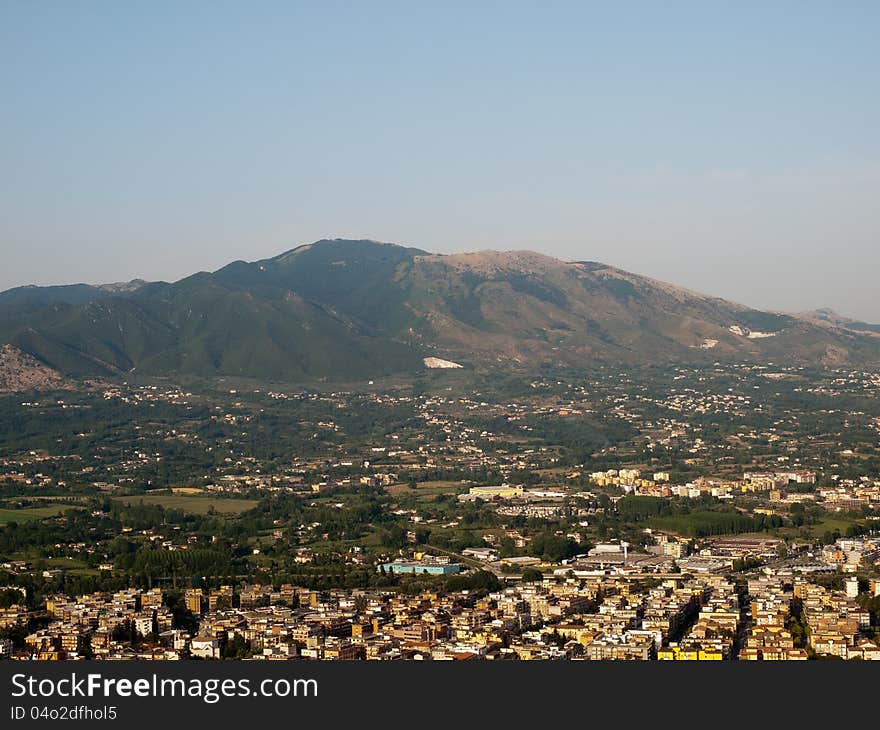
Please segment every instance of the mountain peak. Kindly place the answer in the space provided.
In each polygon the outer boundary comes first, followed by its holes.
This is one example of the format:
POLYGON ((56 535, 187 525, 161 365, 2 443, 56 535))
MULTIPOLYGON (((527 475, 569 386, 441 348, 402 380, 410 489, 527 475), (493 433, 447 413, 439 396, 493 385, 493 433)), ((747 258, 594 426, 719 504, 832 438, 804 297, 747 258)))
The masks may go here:
POLYGON ((353 253, 359 253, 385 251, 409 251, 423 254, 427 252, 397 244, 369 239, 355 239, 336 238, 332 239, 322 239, 311 243, 301 244, 268 260, 283 263, 308 252, 323 254, 332 252, 353 253))
POLYGON ((875 335, 880 334, 880 325, 868 323, 850 318, 840 314, 832 309, 826 307, 800 313, 796 316, 806 321, 836 328, 840 328, 856 332, 875 335))

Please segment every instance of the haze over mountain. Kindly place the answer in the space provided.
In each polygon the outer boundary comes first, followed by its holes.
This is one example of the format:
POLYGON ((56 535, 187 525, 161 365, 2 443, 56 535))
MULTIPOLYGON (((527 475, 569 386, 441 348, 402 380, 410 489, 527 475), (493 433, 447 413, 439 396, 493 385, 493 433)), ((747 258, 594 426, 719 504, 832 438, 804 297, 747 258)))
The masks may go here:
POLYGON ((721 359, 831 365, 880 362, 880 340, 865 326, 838 318, 765 312, 700 294, 594 262, 566 262, 528 251, 436 255, 418 249, 371 241, 335 239, 302 246, 275 257, 255 262, 236 261, 214 272, 201 272, 174 283, 137 281, 106 286, 22 287, 0 293, 0 344, 10 344, 50 368, 69 376, 119 375, 132 371, 148 374, 236 375, 267 379, 362 378, 423 369, 425 357, 441 358, 472 367, 506 364, 584 366, 597 363, 704 362, 721 359))

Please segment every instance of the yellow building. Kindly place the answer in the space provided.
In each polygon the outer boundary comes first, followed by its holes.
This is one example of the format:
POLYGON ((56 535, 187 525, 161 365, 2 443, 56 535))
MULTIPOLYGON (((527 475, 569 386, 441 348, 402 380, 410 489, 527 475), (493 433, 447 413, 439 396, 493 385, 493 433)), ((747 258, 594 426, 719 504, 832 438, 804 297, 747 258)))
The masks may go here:
POLYGON ((723 655, 721 651, 710 649, 684 648, 677 646, 663 647, 657 651, 657 660, 698 661, 719 661, 723 660, 723 655))
POLYGON ((185 603, 188 610, 195 614, 201 614, 203 606, 204 595, 201 589, 190 589, 185 592, 185 603))
POLYGON ((469 495, 485 499, 491 499, 496 497, 506 499, 518 497, 522 496, 524 492, 523 488, 519 486, 499 485, 501 486, 471 487, 469 491, 469 495))

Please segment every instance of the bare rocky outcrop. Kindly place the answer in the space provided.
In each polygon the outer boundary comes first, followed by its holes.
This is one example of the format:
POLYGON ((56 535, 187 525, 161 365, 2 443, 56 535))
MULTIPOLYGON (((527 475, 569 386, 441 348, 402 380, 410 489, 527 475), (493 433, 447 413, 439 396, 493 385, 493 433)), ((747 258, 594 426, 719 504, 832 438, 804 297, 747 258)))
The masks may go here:
POLYGON ((55 370, 45 365, 13 345, 7 344, 0 347, 0 393, 23 392, 27 391, 61 389, 71 387, 71 382, 55 370))

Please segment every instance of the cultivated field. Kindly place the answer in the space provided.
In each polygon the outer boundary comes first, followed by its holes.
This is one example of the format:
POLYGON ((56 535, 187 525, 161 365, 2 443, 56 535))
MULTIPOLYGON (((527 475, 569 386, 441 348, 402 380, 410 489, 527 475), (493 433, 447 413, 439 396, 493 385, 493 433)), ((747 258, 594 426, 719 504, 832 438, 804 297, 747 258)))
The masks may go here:
POLYGON ((209 495, 155 494, 153 495, 138 495, 119 497, 113 497, 114 501, 134 505, 140 504, 151 505, 160 505, 168 509, 177 509, 195 514, 203 515, 208 513, 212 507, 217 512, 223 514, 237 514, 249 510, 258 504, 257 500, 220 498, 209 495))

